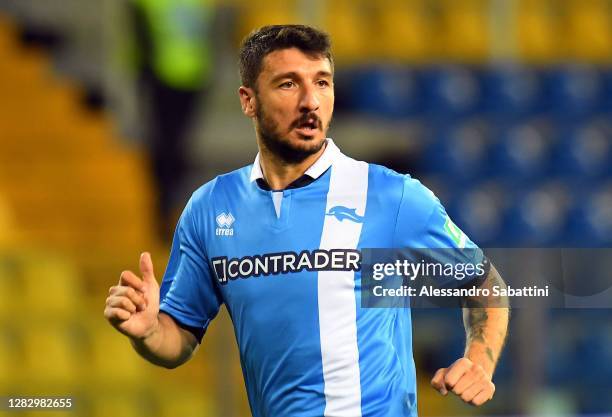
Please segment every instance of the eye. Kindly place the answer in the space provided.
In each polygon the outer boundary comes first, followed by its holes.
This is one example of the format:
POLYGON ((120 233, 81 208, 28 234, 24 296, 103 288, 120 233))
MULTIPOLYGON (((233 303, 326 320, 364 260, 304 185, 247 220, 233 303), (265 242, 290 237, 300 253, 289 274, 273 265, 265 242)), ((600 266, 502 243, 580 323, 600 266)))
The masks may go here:
POLYGON ((326 80, 319 80, 315 83, 320 87, 328 87, 330 85, 328 81, 326 80))
POLYGON ((280 84, 280 87, 286 89, 291 88, 296 84, 292 81, 287 81, 280 84))

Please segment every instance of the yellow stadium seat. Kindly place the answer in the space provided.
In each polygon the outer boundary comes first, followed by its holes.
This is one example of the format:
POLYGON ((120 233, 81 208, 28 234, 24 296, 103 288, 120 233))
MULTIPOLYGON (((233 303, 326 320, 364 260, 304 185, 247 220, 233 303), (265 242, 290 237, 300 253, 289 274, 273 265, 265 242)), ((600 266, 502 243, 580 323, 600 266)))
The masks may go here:
POLYGON ((612 62, 612 3, 608 0, 568 0, 565 14, 566 18, 566 36, 564 36, 568 43, 569 53, 572 58, 597 63, 608 63, 612 62))
POLYGON ((102 383, 122 385, 142 384, 147 375, 147 367, 154 366, 146 363, 144 359, 140 358, 131 346, 127 338, 121 335, 106 322, 102 314, 104 299, 98 300, 100 306, 99 313, 95 315, 91 315, 86 321, 87 330, 89 334, 89 355, 87 359, 90 369, 87 378, 96 383, 102 383))
POLYGON ((557 60, 563 53, 562 48, 565 42, 560 42, 560 2, 557 0, 518 0, 516 13, 517 19, 517 47, 519 57, 526 62, 535 64, 546 63, 557 60))
POLYGON ((73 316, 78 310, 83 294, 81 286, 81 280, 74 264, 65 258, 43 253, 32 253, 24 257, 21 271, 24 287, 24 306, 30 314, 73 316))
POLYGON ((441 0, 442 10, 441 30, 442 34, 441 42, 438 46, 438 58, 449 58, 459 60, 463 62, 482 62, 489 57, 491 46, 489 24, 489 2, 485 0, 441 0))
POLYGON ((4 321, 0 321, 0 392, 6 392, 14 384, 16 373, 20 370, 22 363, 22 357, 20 354, 20 341, 18 337, 18 333, 8 320, 4 321))
POLYGON ((21 306, 24 296, 19 275, 19 265, 16 259, 9 253, 4 253, 0 252, 0 320, 9 320, 21 306))
MULTIPOLYGON (((82 89, 74 83, 55 76, 47 52, 41 49, 24 48, 19 44, 17 28, 0 15, 0 112, 4 117, 0 118, 0 219, 0 245, 13 244, 17 238, 22 242, 68 251, 105 248, 138 248, 144 242, 154 240, 152 204, 154 198, 145 159, 123 144, 118 136, 108 115, 92 112, 84 108, 81 103, 82 89)), ((38 293, 30 307, 47 306, 53 311, 65 304, 65 312, 70 309, 68 293, 58 290, 53 282, 44 283, 41 278, 39 285, 32 288, 38 293), (48 300, 43 303, 36 302, 45 290, 49 290, 48 300)))
POLYGON ((394 61, 415 62, 421 62, 429 58, 433 49, 431 44, 432 36, 431 20, 427 11, 426 0, 384 0, 377 3, 381 17, 376 31, 378 36, 373 37, 377 42, 376 50, 381 51, 384 58, 394 61))
POLYGON ((81 376, 80 368, 83 364, 83 347, 77 329, 69 323, 51 319, 47 319, 35 316, 29 316, 19 321, 19 326, 23 339, 24 358, 23 379, 29 383, 42 385, 69 386, 80 380, 81 376))
POLYGON ((250 1, 242 2, 239 6, 238 38, 241 39, 253 30, 262 26, 278 24, 303 23, 303 21, 297 13, 297 9, 296 0, 252 0, 250 1))
MULTIPOLYGON (((121 391, 115 390, 98 392, 96 396, 92 399, 88 412, 90 417, 155 417, 157 413, 152 413, 148 406, 151 399, 147 401, 143 398, 139 396, 137 390, 127 386, 121 391)), ((180 417, 180 414, 175 415, 180 417)))
POLYGON ((331 2, 327 2, 323 11, 322 28, 330 34, 332 41, 332 46, 334 55, 337 62, 349 64, 375 58, 376 51, 372 49, 373 39, 372 17, 371 9, 373 6, 362 0, 338 0, 331 2))
POLYGON ((215 417, 220 415, 215 408, 213 402, 209 399, 214 393, 206 393, 188 386, 184 386, 174 387, 170 389, 167 385, 159 385, 156 397, 159 401, 160 413, 160 417, 173 417, 177 416, 186 417, 215 417))

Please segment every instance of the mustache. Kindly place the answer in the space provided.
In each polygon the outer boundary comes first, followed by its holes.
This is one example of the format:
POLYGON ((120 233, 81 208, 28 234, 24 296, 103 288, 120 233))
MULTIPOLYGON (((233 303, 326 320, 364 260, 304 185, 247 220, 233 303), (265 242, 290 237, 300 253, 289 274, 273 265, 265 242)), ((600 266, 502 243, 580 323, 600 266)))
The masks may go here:
POLYGON ((302 114, 302 116, 293 122, 291 126, 292 129, 300 126, 301 125, 305 124, 311 119, 312 119, 317 128, 321 130, 322 128, 322 123, 320 119, 316 113, 306 113, 302 114))

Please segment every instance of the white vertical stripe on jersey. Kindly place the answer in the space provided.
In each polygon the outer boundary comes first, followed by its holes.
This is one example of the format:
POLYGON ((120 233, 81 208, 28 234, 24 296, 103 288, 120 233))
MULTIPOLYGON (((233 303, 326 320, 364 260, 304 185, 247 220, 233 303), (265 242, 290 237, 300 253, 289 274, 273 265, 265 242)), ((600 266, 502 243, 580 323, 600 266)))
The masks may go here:
MULTIPOLYGON (((320 271, 318 275, 318 302, 323 375, 326 404, 324 413, 325 417, 361 417, 361 395, 359 357, 357 342, 356 303, 354 271, 320 271)), ((366 203, 368 183, 368 164, 351 159, 339 154, 332 167, 326 207, 326 214, 334 207, 341 206, 356 210, 357 215, 364 216, 366 203)), ((325 215, 320 248, 325 249, 341 248, 346 249, 355 249, 359 241, 362 227, 362 223, 347 219, 340 221, 333 215, 325 215)))

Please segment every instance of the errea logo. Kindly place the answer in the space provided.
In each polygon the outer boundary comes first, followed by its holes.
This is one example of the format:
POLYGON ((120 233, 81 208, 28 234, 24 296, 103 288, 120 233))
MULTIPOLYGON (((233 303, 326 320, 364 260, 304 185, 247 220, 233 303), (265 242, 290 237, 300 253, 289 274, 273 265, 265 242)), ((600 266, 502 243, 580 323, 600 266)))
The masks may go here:
POLYGON ((235 221, 235 219, 229 211, 228 213, 222 212, 216 218, 216 222, 218 226, 216 229, 216 236, 233 236, 233 230, 232 226, 235 221))

